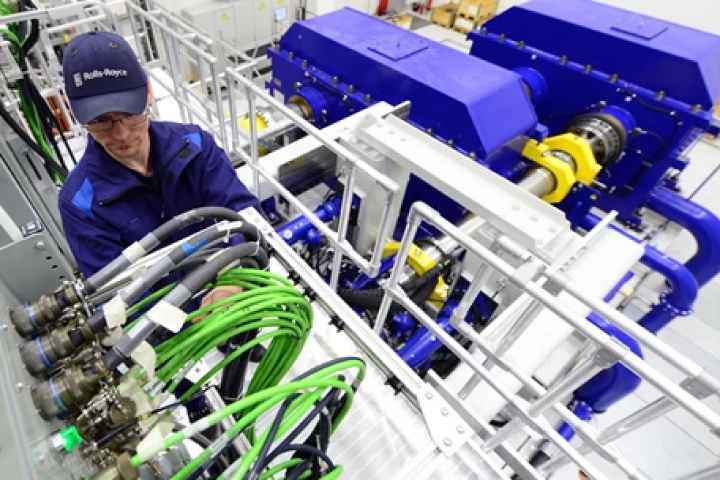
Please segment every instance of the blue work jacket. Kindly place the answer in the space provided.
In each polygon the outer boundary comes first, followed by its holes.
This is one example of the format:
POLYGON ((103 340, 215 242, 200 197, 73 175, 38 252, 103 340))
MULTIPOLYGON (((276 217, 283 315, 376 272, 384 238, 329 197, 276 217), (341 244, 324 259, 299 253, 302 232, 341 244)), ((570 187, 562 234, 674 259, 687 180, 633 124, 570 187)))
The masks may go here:
MULTIPOLYGON (((197 126, 167 122, 151 121, 149 128, 153 177, 145 178, 111 158, 91 137, 84 155, 67 180, 59 195, 59 208, 67 240, 80 269, 85 276, 90 276, 119 255, 123 249, 174 216, 194 208, 206 206, 222 206, 238 211, 252 205, 259 209, 257 200, 240 181, 226 154, 215 142, 212 136, 197 126)), ((209 226, 210 222, 201 222, 178 232, 158 249, 209 226)))

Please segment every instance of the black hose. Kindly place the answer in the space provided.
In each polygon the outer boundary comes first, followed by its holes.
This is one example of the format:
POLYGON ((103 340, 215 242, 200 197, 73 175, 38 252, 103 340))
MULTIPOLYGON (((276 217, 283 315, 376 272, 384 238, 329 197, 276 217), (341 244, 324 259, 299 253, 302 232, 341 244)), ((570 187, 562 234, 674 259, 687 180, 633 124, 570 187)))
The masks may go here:
POLYGON ((50 170, 51 166, 57 170, 57 172, 64 176, 68 176, 68 172, 56 163, 55 159, 49 156, 35 141, 15 120, 9 112, 0 103, 0 115, 10 127, 36 154, 40 156, 45 163, 50 175, 52 176, 52 172, 50 170))
MULTIPOLYGON (((232 209, 221 207, 212 206, 194 209, 174 217, 150 232, 137 242, 147 253, 153 250, 159 245, 176 233, 191 225, 210 219, 215 220, 242 221, 240 214, 232 209)), ((87 295, 91 295, 110 280, 129 267, 136 259, 128 259, 124 252, 106 266, 84 281, 83 288, 87 295)), ((233 234, 241 234, 249 241, 258 241, 260 236, 256 227, 244 223, 233 229, 233 234)), ((265 240, 261 239, 261 246, 266 249, 265 240)))
MULTIPOLYGON (((223 373, 219 390, 224 401, 228 404, 238 400, 242 394, 247 370, 252 352, 252 348, 242 353, 242 354, 223 369, 223 373)), ((245 332, 230 340, 230 351, 253 340, 257 334, 257 330, 245 332)))

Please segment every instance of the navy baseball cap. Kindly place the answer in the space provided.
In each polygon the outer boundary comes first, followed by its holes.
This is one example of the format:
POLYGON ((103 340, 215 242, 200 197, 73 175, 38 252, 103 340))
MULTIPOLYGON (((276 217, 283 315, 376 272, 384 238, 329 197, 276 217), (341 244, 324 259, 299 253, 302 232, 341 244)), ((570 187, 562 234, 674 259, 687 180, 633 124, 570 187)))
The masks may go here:
POLYGON ((113 112, 122 112, 136 115, 144 112, 147 106, 148 85, 146 75, 129 44, 118 34, 103 31, 86 33, 73 38, 66 47, 63 60, 63 72, 66 92, 74 115, 80 123, 85 124, 102 115, 113 112))

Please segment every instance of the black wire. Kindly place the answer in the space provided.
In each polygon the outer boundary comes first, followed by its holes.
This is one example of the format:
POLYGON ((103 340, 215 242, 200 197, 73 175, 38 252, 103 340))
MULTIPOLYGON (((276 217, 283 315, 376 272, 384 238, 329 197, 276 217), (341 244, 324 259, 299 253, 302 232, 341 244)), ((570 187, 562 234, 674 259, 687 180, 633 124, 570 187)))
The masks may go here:
POLYGON ((267 458, 266 463, 269 464, 282 454, 294 451, 297 452, 302 452, 308 454, 312 457, 317 457, 323 460, 328 466, 330 471, 334 469, 335 465, 326 453, 312 446, 301 444, 291 444, 283 449, 275 449, 267 458))
MULTIPOLYGON (((317 416, 326 408, 330 409, 330 405, 338 401, 339 389, 334 388, 326 394, 320 401, 316 403, 315 407, 293 430, 276 448, 281 449, 287 447, 310 423, 317 416)), ((260 461, 260 457, 258 457, 258 462, 260 461)))
POLYGON ((275 418, 270 428, 269 433, 264 442, 259 453, 255 463, 248 473, 250 480, 257 480, 260 476, 262 469, 260 467, 260 459, 264 459, 267 455, 273 442, 274 442, 283 419, 292 402, 302 394, 296 393, 287 398, 281 405, 275 418))
MULTIPOLYGON (((0 115, 16 134, 38 155, 43 159, 46 169, 51 170, 49 169, 53 168, 64 177, 68 176, 68 172, 43 150, 41 148, 15 120, 1 103, 0 105, 0 115)), ((52 172, 49 172, 52 177, 52 172)))

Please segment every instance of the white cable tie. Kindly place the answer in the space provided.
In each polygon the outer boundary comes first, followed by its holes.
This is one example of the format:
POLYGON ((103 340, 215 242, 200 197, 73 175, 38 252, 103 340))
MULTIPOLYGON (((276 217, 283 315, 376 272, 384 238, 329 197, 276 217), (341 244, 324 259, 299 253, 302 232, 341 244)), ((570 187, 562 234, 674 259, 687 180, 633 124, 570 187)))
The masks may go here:
POLYGON ((107 328, 110 329, 124 325, 127 319, 126 312, 127 305, 119 294, 103 305, 103 312, 105 317, 107 328))
POLYGON ((131 358, 142 367, 148 377, 154 377, 157 357, 153 348, 147 341, 143 341, 131 352, 131 358))
POLYGON ((192 424, 183 431, 187 438, 191 438, 196 435, 208 429, 210 426, 209 422, 207 418, 204 418, 192 424))
POLYGON ((226 244, 229 243, 229 239, 231 235, 232 230, 242 227, 245 223, 242 221, 234 221, 232 222, 227 222, 223 224, 219 224, 217 228, 220 232, 224 231, 226 234, 224 240, 226 244))
POLYGON ((129 263, 134 263, 143 257, 147 252, 140 244, 139 242, 135 242, 129 246, 123 251, 123 255, 131 262, 129 263))
POLYGON ((163 389, 166 385, 166 383, 161 381, 161 382, 157 384, 149 394, 151 398, 155 398, 163 389))
POLYGON ((213 457, 214 457, 223 450, 228 443, 229 443, 227 437, 223 435, 210 444, 209 448, 211 452, 213 457))
POLYGON ((146 313, 146 317, 155 324, 161 326, 174 333, 180 332, 185 322, 187 315, 184 311, 164 300, 160 300, 157 304, 146 313))
POLYGON ((149 455, 151 458, 164 449, 164 440, 172 431, 173 424, 165 422, 159 422, 141 441, 136 448, 137 454, 141 457, 146 457, 149 455))

